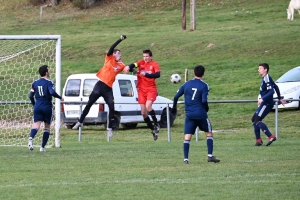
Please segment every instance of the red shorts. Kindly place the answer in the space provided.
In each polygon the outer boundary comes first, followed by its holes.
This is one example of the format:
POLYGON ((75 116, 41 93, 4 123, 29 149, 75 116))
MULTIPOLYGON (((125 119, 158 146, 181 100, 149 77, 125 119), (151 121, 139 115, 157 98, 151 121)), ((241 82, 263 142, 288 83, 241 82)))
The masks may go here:
POLYGON ((146 104, 146 101, 150 101, 149 100, 153 102, 155 101, 158 94, 157 93, 157 89, 155 88, 151 88, 147 89, 138 89, 138 103, 141 104, 146 104))

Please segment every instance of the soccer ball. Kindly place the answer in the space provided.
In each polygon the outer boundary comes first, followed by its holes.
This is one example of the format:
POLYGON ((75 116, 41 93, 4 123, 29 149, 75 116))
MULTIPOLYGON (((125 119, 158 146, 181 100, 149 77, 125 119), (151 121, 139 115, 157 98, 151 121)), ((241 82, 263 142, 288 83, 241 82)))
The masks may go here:
POLYGON ((181 76, 178 74, 172 74, 170 78, 171 82, 175 84, 179 83, 181 80, 181 76))

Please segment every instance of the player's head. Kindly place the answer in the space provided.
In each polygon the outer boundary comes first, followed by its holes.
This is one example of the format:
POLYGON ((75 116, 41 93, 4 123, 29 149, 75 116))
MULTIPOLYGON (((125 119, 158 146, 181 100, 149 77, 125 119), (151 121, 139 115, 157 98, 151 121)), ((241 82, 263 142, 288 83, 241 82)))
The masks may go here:
POLYGON ((118 49, 114 49, 113 54, 115 58, 116 61, 120 61, 121 59, 121 55, 122 57, 121 51, 118 49))
POLYGON ((262 76, 266 75, 269 71, 269 65, 266 63, 260 63, 258 69, 258 73, 262 76))
POLYGON ((202 65, 197 65, 196 67, 195 65, 194 71, 194 75, 197 77, 202 77, 204 75, 205 69, 202 65))
POLYGON ((41 77, 48 76, 49 76, 48 67, 47 65, 42 65, 39 69, 39 73, 41 77))
POLYGON ((143 58, 145 62, 148 62, 152 61, 152 51, 148 49, 144 50, 143 51, 143 58))

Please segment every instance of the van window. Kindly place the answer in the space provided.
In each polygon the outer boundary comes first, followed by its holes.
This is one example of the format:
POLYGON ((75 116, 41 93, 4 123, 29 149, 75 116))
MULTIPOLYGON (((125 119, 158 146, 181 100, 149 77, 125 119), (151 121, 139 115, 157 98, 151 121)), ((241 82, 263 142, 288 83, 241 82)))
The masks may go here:
POLYGON ((94 87, 94 86, 98 80, 99 79, 86 79, 83 84, 83 96, 89 96, 91 93, 94 87))
POLYGON ((81 80, 79 79, 71 79, 69 80, 68 80, 65 91, 65 96, 79 96, 80 92, 80 88, 81 80))
POLYGON ((121 96, 127 97, 131 97, 134 96, 133 91, 132 84, 130 80, 118 80, 119 82, 120 92, 121 96))

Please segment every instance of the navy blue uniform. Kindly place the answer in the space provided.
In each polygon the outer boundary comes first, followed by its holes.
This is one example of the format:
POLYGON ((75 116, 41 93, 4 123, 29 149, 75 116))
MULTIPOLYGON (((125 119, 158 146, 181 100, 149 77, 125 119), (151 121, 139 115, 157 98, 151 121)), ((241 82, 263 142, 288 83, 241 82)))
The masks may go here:
POLYGON ((61 99, 61 95, 60 97, 55 91, 54 88, 54 84, 51 80, 44 78, 40 78, 32 83, 31 89, 29 97, 31 101, 32 105, 34 105, 34 122, 41 121, 51 124, 52 118, 52 96, 61 99))
POLYGON ((174 96, 174 100, 173 107, 176 107, 177 102, 180 96, 184 95, 185 105, 185 111, 186 113, 184 133, 187 134, 194 134, 197 127, 201 130, 205 132, 212 132, 212 127, 207 115, 208 109, 208 103, 209 87, 207 83, 202 80, 194 78, 183 85, 181 87, 178 91, 176 95, 174 96))
MULTIPOLYGON (((260 86, 260 94, 263 101, 254 113, 261 118, 259 119, 262 120, 270 111, 273 108, 274 104, 273 97, 274 92, 274 88, 275 84, 273 80, 269 74, 266 74, 262 79, 260 86)), ((280 94, 278 94, 279 96, 277 97, 280 97, 280 94)))

